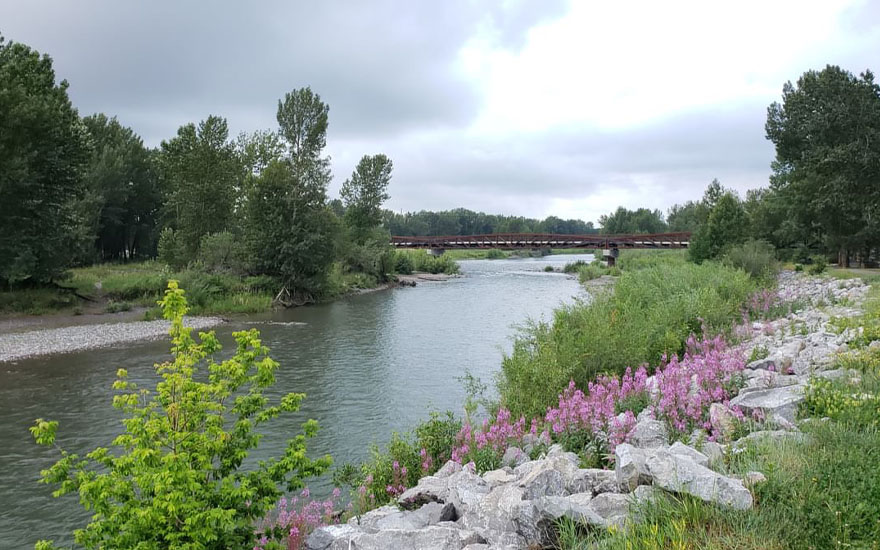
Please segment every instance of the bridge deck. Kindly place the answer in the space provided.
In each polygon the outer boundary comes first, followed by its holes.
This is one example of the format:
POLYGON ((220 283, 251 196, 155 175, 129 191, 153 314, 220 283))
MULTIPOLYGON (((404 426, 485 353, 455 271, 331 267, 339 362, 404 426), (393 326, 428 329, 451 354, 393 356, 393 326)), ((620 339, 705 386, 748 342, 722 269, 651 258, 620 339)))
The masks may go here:
POLYGON ((546 248, 569 249, 585 248, 618 249, 655 249, 688 248, 691 233, 683 232, 675 233, 615 235, 603 235, 597 234, 581 235, 517 233, 507 233, 461 236, 440 236, 424 237, 392 236, 391 244, 397 248, 448 249, 533 249, 546 248))

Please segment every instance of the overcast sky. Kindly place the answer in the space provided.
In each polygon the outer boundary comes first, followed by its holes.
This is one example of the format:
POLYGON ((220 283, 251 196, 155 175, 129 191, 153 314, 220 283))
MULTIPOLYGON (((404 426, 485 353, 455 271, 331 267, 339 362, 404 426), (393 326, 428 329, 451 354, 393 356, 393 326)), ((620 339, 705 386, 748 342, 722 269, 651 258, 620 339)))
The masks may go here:
POLYGON ((763 136, 767 105, 780 97, 783 84, 807 71, 835 63, 855 73, 877 68, 880 45, 880 0, 592 1, 389 1, 240 1, 0 0, 0 33, 53 56, 57 76, 69 80, 72 100, 83 115, 101 111, 132 127, 152 147, 173 136, 180 125, 217 114, 227 118, 232 133, 276 127, 277 100, 293 88, 311 86, 331 108, 328 147, 335 175, 332 196, 363 154, 386 153, 395 162, 388 206, 395 210, 438 210, 461 206, 494 213, 570 217, 592 221, 619 206, 666 209, 674 203, 697 198, 713 178, 742 191, 766 185, 774 148, 763 136))

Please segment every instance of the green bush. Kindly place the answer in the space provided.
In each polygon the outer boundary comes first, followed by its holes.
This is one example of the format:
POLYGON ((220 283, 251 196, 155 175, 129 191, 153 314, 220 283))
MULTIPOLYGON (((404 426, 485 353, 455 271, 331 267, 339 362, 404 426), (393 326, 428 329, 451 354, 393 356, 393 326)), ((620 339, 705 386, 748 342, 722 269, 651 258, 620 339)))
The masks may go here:
POLYGON ((811 258, 812 262, 807 269, 809 274, 816 275, 821 274, 825 272, 827 267, 827 260, 824 256, 820 255, 816 255, 811 258))
POLYGON ((704 322, 711 330, 724 330, 740 317, 740 308, 756 288, 756 283, 743 272, 710 262, 699 266, 681 261, 677 263, 659 263, 654 267, 622 272, 612 292, 593 295, 590 302, 566 306, 556 311, 551 323, 530 323, 515 339, 512 353, 504 359, 498 383, 501 400, 514 416, 543 414, 548 406, 556 403, 558 392, 573 379, 579 387, 584 387, 600 373, 622 373, 627 366, 635 367, 643 363, 657 364, 662 355, 681 352, 688 335, 700 332, 704 322))
POLYGON ((563 268, 563 273, 577 273, 582 267, 586 267, 589 264, 583 260, 578 260, 574 262, 567 262, 563 268))
MULTIPOLYGON (((218 364, 212 358, 222 347, 213 332, 202 333, 198 343, 182 322, 188 303, 175 281, 170 281, 162 304, 165 318, 171 321, 172 360, 156 366, 162 379, 153 391, 144 391, 128 380, 126 370, 119 369, 113 388, 121 392, 113 398, 113 406, 124 413, 124 432, 111 443, 113 450, 102 446, 82 457, 62 451, 60 461, 41 473, 41 482, 60 485, 54 496, 77 492, 82 505, 93 513, 89 525, 74 532, 75 543, 88 549, 181 548, 204 549, 253 548, 255 540, 254 525, 273 508, 284 491, 303 487, 303 479, 324 472, 331 462, 328 456, 313 461, 306 455, 306 440, 317 432, 317 423, 311 420, 303 424, 303 433, 289 440, 284 455, 242 469, 242 463, 261 438, 254 428, 280 415, 297 411, 305 395, 289 393, 272 406, 264 394, 274 383, 278 363, 269 357, 256 329, 234 333, 237 345, 231 358, 218 364)), ((53 446, 58 423, 38 419, 31 430, 38 444, 53 446)), ((51 548, 51 543, 39 542, 40 548, 51 548)))
POLYGON ((600 277, 606 273, 606 268, 592 264, 581 266, 578 270, 578 277, 580 284, 600 277))
POLYGON ((242 243, 229 230, 217 233, 202 236, 198 254, 198 258, 204 269, 210 272, 227 272, 241 275, 246 273, 248 269, 246 252, 242 243))
POLYGON ((395 432, 384 450, 375 445, 371 449, 371 456, 369 460, 358 465, 344 464, 333 473, 333 483, 339 487, 347 486, 352 489, 358 513, 388 503, 401 492, 401 486, 410 487, 415 485, 420 477, 434 473, 450 459, 456 436, 463 425, 449 410, 445 414, 431 413, 430 419, 421 423, 411 432, 400 434, 395 432))
POLYGON ((742 244, 729 248, 723 260, 725 265, 743 270, 754 278, 773 279, 780 270, 775 255, 775 249, 770 243, 760 240, 751 240, 742 244))
POLYGON ((501 250, 497 249, 491 249, 486 252, 486 259, 504 259, 508 257, 508 254, 501 250))
POLYGON ((184 242, 172 228, 166 227, 161 231, 158 243, 158 260, 169 267, 174 270, 179 270, 185 267, 189 263, 190 259, 186 252, 186 246, 184 242))
POLYGON ((414 262, 409 254, 402 251, 397 251, 395 255, 395 272, 399 274, 408 275, 412 273, 413 271, 414 262))

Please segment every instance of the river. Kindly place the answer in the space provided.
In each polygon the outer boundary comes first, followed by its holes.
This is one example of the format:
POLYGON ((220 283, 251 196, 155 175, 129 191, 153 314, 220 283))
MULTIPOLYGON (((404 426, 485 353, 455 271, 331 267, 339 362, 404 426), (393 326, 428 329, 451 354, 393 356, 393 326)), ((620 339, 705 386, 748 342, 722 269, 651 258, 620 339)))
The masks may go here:
MULTIPOLYGON (((463 277, 443 282, 421 283, 416 287, 369 293, 322 305, 233 320, 217 329, 221 342, 232 347, 231 332, 256 326, 280 366, 272 396, 294 391, 308 394, 299 413, 268 424, 262 431, 266 435, 254 458, 279 455, 286 437, 297 433, 304 418, 315 418, 320 424, 319 434, 309 442, 310 455, 332 454, 336 464, 366 458, 371 443, 384 443, 393 430, 408 430, 434 410, 461 413, 466 394, 458 378, 469 372, 491 386, 518 326, 529 319, 548 318, 553 309, 584 294, 574 277, 542 271, 548 265, 560 268, 567 262, 592 259, 592 255, 559 255, 540 258, 461 261, 463 277)), ((168 343, 163 341, 0 364, 0 550, 29 549, 40 537, 69 544, 71 531, 88 521, 75 495, 53 500, 50 487, 37 483, 39 472, 58 458, 57 451, 36 446, 27 430, 36 418, 59 420, 58 443, 68 451, 83 454, 100 445, 105 447, 120 430, 120 414, 111 407, 111 385, 117 368, 127 368, 131 379, 143 387, 155 384, 154 363, 166 360, 168 343)), ((327 480, 317 481, 318 493, 327 488, 327 480)))

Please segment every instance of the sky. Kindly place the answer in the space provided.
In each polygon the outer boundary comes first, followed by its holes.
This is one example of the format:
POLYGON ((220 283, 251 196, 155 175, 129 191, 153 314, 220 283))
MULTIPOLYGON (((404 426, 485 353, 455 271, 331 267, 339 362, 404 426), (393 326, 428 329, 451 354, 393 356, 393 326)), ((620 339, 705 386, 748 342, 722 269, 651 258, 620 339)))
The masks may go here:
POLYGON ((70 82, 69 94, 82 115, 103 112, 135 130, 150 147, 174 136, 179 126, 216 114, 227 118, 232 134, 276 128, 277 101, 288 91, 309 85, 330 107, 327 153, 331 156, 334 179, 329 191, 333 198, 364 154, 386 153, 395 164, 387 207, 397 211, 436 210, 462 207, 494 213, 542 218, 549 215, 593 221, 620 206, 666 210, 673 204, 699 198, 712 178, 738 191, 766 186, 774 151, 763 132, 768 104, 780 100, 783 83, 831 63, 855 73, 877 68, 880 49, 880 0, 595 1, 533 0, 355 1, 238 1, 0 0, 0 34, 52 56, 57 76, 70 82))

